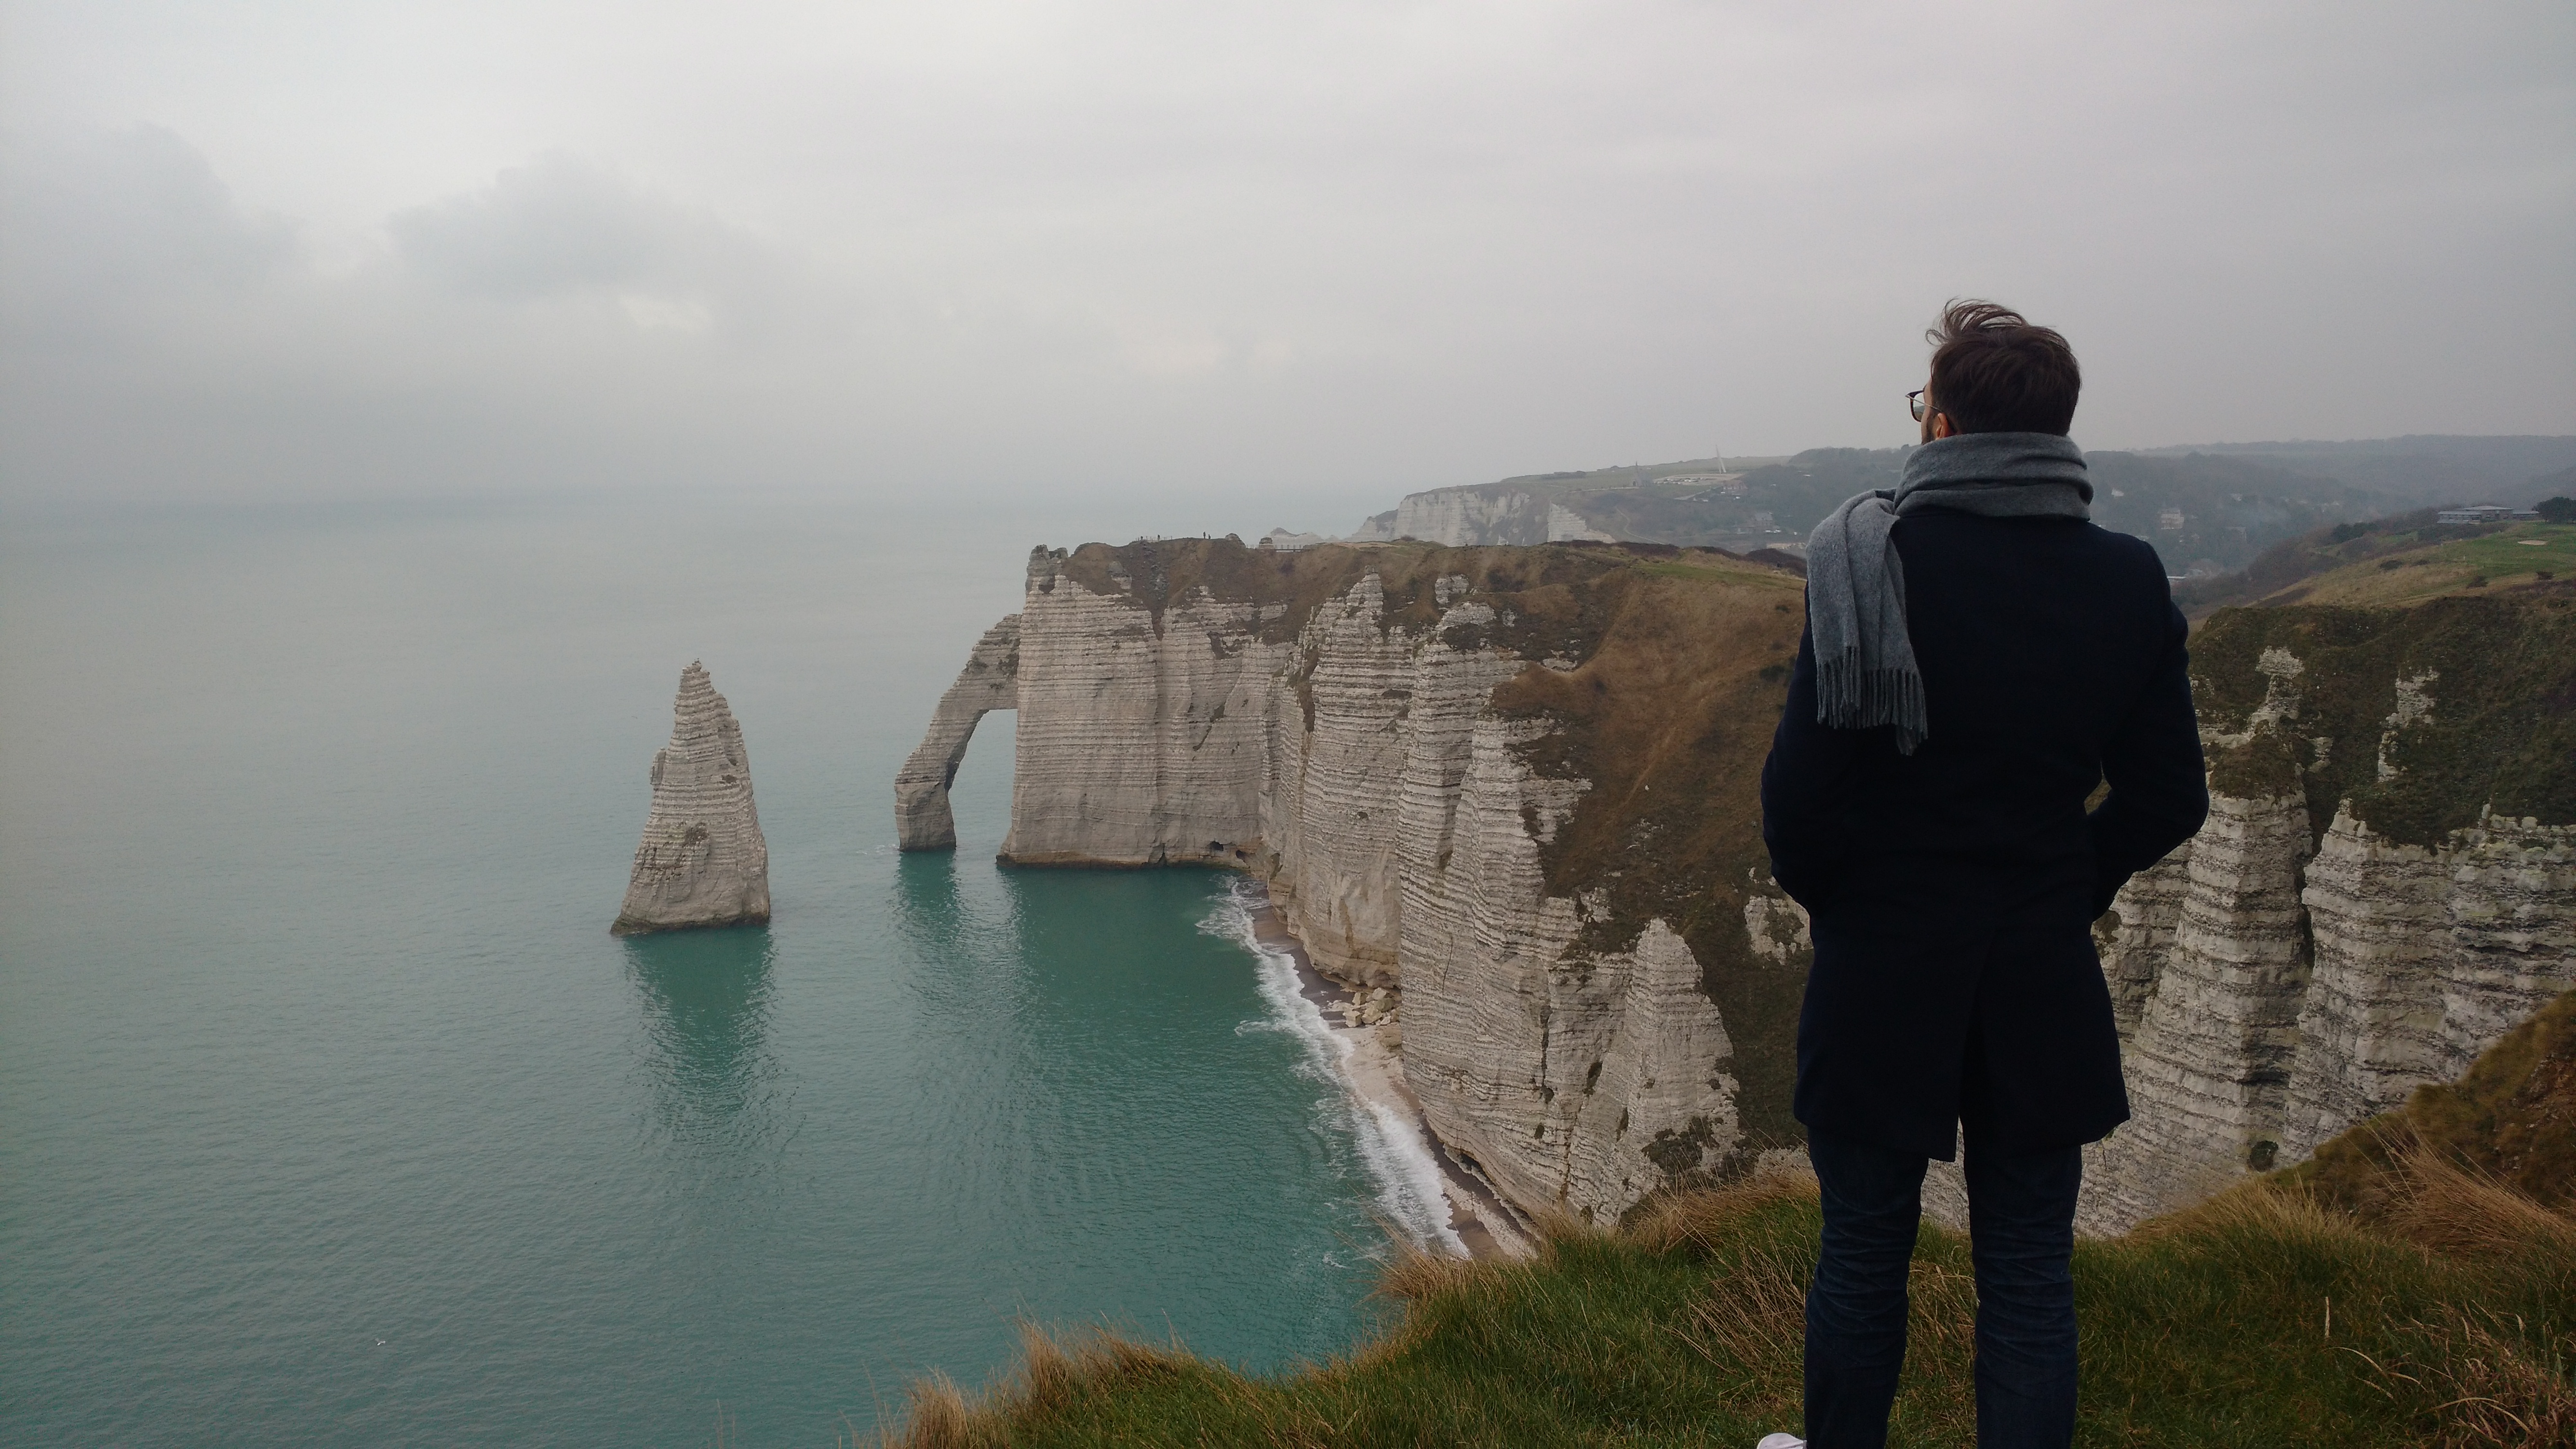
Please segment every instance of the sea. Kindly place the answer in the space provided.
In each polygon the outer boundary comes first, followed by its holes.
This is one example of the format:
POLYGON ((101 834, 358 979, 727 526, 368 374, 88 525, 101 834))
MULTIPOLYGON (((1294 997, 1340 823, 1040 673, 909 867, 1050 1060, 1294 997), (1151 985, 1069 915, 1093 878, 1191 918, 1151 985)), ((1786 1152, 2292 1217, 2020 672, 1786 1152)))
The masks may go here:
POLYGON ((20 510, 0 525, 0 1444, 822 1446, 871 1440, 930 1375, 973 1389, 1009 1369, 1025 1328, 1113 1330, 1267 1374, 1348 1352, 1387 1312, 1370 1288, 1393 1242, 1448 1243, 1420 1142, 1343 1090, 1337 1045, 1285 957, 1259 948, 1244 882, 1219 872, 1004 870, 994 860, 1007 826, 1013 717, 988 716, 957 779, 954 854, 894 850, 890 781, 978 633, 1017 606, 1028 546, 1118 535, 1083 518, 939 504, 678 498, 20 510), (775 919, 765 928, 611 937, 681 667, 703 659, 743 728, 770 854, 775 919))

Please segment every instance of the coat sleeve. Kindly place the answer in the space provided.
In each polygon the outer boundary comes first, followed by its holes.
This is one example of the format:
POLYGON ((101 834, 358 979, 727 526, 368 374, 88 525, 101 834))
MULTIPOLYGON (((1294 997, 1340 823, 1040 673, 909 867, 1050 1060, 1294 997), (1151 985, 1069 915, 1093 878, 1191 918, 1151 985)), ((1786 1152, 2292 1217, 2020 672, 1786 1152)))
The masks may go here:
POLYGON ((1830 729, 1817 720, 1815 659, 1811 631, 1803 631, 1786 704, 1760 778, 1764 839, 1770 855, 1774 880, 1795 899, 1812 910, 1846 864, 1851 853, 1846 818, 1850 788, 1860 747, 1874 736, 1885 732, 1830 729))
POLYGON ((2208 812, 2207 780, 2187 670, 2188 623, 2168 599, 2165 645, 2145 690, 2105 743, 2102 768, 2111 792, 2087 819, 2097 869, 2093 913, 2100 915, 2131 876, 2157 862, 2199 830, 2208 812))

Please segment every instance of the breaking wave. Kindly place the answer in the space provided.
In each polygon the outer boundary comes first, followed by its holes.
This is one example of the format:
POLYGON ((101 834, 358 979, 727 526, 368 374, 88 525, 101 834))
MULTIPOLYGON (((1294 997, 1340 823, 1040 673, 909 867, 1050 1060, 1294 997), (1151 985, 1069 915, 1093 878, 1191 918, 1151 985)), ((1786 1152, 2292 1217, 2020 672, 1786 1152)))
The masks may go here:
POLYGON ((1258 988, 1270 1011, 1267 1019, 1246 1028, 1287 1032, 1301 1047, 1301 1073, 1336 1090, 1320 1105, 1330 1129, 1348 1137, 1373 1184, 1377 1208, 1418 1246, 1465 1257, 1466 1246, 1449 1224, 1450 1213, 1436 1162, 1420 1127, 1390 1105, 1362 1097, 1348 1069, 1354 1045, 1329 1025, 1321 1008, 1302 993, 1292 953, 1262 943, 1255 928, 1256 914, 1267 905, 1258 885, 1238 878, 1199 927, 1205 933, 1234 941, 1259 962, 1258 988))

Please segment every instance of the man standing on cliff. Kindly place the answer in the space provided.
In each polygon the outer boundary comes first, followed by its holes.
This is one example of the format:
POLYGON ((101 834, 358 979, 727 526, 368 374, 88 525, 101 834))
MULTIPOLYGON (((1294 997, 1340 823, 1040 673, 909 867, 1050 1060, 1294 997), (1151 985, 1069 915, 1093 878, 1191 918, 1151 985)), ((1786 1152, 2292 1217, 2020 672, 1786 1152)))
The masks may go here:
POLYGON ((1795 1106, 1821 1187, 1824 1241, 1805 1313, 1805 1442, 1819 1449, 1882 1447, 1905 1347, 1908 1271, 1927 1163, 1964 1143, 1977 1290, 1976 1383, 1980 1449, 2069 1445, 2076 1407, 2077 1343, 2070 1261, 2082 1148, 2128 1118, 2111 1004, 2089 930, 2124 882, 2194 834, 2208 810, 2204 771, 2185 666, 2186 626, 2149 544, 2090 524, 2086 458, 2068 436, 2081 380, 2066 339, 1990 302, 1959 302, 1933 331, 1929 385, 1909 399, 1923 433, 1896 489, 1856 496, 1818 526, 1809 542, 1808 626, 1762 782, 1764 830, 1777 882, 1810 911, 1814 954, 1799 1025, 1795 1106))

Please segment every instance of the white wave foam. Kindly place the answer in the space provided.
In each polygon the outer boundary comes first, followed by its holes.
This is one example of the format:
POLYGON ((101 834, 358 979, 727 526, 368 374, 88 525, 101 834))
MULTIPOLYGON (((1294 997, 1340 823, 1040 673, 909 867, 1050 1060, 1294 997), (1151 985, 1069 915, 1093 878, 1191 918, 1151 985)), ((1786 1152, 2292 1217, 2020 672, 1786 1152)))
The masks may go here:
POLYGON ((1416 1245, 1466 1256, 1466 1246, 1449 1224, 1450 1212, 1435 1158, 1420 1128, 1394 1107, 1362 1096, 1348 1068, 1356 1048, 1344 1034, 1332 1030, 1322 1010, 1301 991, 1292 953, 1262 943, 1255 928, 1256 912, 1264 905, 1257 885, 1241 880, 1229 883, 1227 895, 1199 927, 1203 932, 1235 941, 1259 962, 1258 989, 1271 1011, 1268 1019, 1239 1028, 1288 1032, 1302 1047, 1301 1072, 1341 1089, 1322 1106, 1333 1124, 1347 1134, 1374 1187, 1377 1205, 1416 1245))

